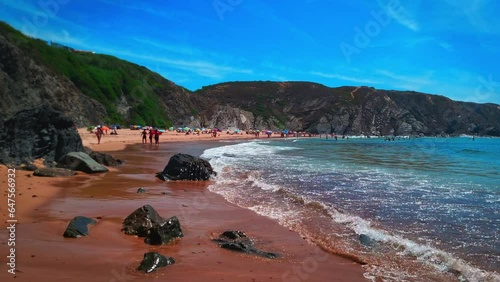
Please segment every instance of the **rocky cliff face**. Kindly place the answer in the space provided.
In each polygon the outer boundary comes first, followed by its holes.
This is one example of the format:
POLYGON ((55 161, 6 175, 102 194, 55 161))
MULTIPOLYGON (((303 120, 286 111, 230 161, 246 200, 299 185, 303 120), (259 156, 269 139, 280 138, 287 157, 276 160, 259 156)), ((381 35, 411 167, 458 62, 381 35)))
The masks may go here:
POLYGON ((49 105, 62 111, 79 125, 88 124, 95 124, 104 118, 107 114, 103 106, 95 100, 90 98, 82 93, 73 83, 66 78, 52 71, 45 66, 38 63, 32 59, 30 54, 25 52, 23 49, 12 43, 10 38, 6 37, 9 34, 0 34, 0 113, 1 111, 0 119, 4 120, 21 110, 36 107, 42 105, 49 105))
POLYGON ((370 87, 349 87, 329 88, 319 84, 304 82, 232 82, 205 87, 196 93, 210 100, 207 108, 203 113, 207 124, 223 127, 229 123, 241 129, 252 128, 262 129, 266 128, 277 129, 303 130, 321 133, 380 135, 409 135, 474 134, 500 136, 500 106, 493 104, 479 104, 454 101, 442 96, 411 92, 378 90, 370 87), (220 117, 229 118, 230 121, 220 117))
POLYGON ((20 111, 0 125, 0 163, 5 164, 12 164, 31 163, 34 159, 43 158, 48 166, 54 161, 58 161, 65 155, 70 152, 79 152, 84 150, 82 143, 75 126, 73 120, 65 116, 60 112, 48 107, 39 107, 20 111))

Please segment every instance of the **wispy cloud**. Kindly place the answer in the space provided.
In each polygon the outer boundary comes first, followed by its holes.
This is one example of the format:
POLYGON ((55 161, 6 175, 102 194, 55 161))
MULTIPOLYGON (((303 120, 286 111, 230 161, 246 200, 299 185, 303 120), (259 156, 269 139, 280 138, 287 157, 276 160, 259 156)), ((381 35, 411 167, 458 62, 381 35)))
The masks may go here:
POLYGON ((36 14, 41 12, 41 11, 40 7, 35 6, 28 2, 24 1, 14 1, 2 0, 4 1, 0 1, 0 4, 5 7, 7 7, 13 10, 19 11, 30 14, 36 14))
POLYGON ((72 36, 71 33, 64 29, 59 32, 44 31, 39 35, 42 37, 46 40, 55 42, 71 46, 72 47, 79 47, 86 46, 90 45, 84 39, 72 36))
POLYGON ((375 73, 385 77, 384 82, 389 85, 394 85, 394 87, 403 88, 411 90, 420 90, 423 86, 432 84, 434 82, 430 78, 433 72, 429 72, 423 76, 411 76, 407 75, 397 74, 393 72, 381 69, 375 71, 375 73))
POLYGON ((398 1, 399 5, 393 5, 395 2, 391 1, 387 4, 382 4, 379 0, 379 5, 383 8, 390 17, 396 21, 401 25, 415 32, 420 30, 420 26, 416 19, 411 15, 410 10, 405 7, 405 6, 398 1))
POLYGON ((375 80, 359 78, 357 77, 353 77, 339 74, 331 73, 326 73, 315 71, 313 71, 309 74, 325 78, 336 79, 340 80, 366 84, 379 84, 379 82, 375 80))
POLYGON ((172 53, 187 55, 201 55, 204 53, 201 50, 190 46, 184 45, 180 45, 168 43, 164 41, 157 41, 149 39, 143 38, 132 38, 135 42, 152 47, 153 47, 172 53))
POLYGON ((124 50, 119 50, 103 48, 98 48, 99 52, 103 52, 130 59, 133 59, 135 62, 140 61, 147 61, 154 64, 159 64, 163 66, 190 72, 201 76, 216 79, 222 79, 230 74, 252 74, 254 70, 218 64, 213 62, 201 60, 191 60, 173 59, 175 58, 148 55, 131 52, 124 50))
POLYGON ((450 7, 456 11, 463 16, 465 16, 466 21, 479 32, 492 33, 496 33, 500 32, 499 25, 500 21, 498 20, 497 13, 491 10, 497 10, 493 6, 493 1, 487 0, 473 0, 465 1, 445 0, 444 2, 450 7))
POLYGON ((262 18, 263 20, 272 22, 276 25, 281 27, 290 32, 297 38, 305 42, 310 43, 316 45, 321 45, 321 43, 316 40, 308 33, 299 28, 288 20, 282 16, 272 8, 272 6, 264 1, 255 1, 254 5, 249 5, 242 7, 250 13, 256 17, 262 18))
POLYGON ((152 3, 145 1, 124 1, 102 0, 98 0, 102 3, 125 9, 137 11, 146 14, 162 18, 166 20, 179 21, 185 21, 187 20, 195 22, 211 23, 215 22, 208 18, 202 17, 198 15, 194 15, 188 12, 179 10, 180 9, 172 10, 164 7, 169 4, 167 3, 161 7, 155 7, 152 3))
POLYGON ((437 45, 448 51, 452 51, 454 50, 453 46, 449 43, 444 41, 440 41, 437 45))

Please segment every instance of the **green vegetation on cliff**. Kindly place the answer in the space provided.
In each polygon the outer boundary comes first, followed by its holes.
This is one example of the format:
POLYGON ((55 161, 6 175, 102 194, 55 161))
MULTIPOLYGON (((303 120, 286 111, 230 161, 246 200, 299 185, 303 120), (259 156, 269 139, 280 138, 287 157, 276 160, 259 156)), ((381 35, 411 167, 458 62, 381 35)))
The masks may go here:
POLYGON ((10 42, 16 45, 38 63, 48 67, 58 74, 64 76, 73 82, 80 90, 84 94, 95 99, 104 106, 108 114, 108 119, 104 122, 116 123, 150 124, 160 126, 171 126, 173 123, 166 112, 166 108, 160 99, 160 94, 172 87, 171 83, 159 75, 150 71, 144 67, 111 56, 71 51, 64 48, 50 46, 47 42, 27 37, 3 22, 0 22, 0 34, 7 35, 10 42))

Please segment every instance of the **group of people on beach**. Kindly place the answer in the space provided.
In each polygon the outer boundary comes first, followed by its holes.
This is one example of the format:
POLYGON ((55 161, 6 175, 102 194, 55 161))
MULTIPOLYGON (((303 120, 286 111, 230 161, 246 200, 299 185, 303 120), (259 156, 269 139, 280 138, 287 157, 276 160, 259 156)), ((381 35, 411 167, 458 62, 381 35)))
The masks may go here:
POLYGON ((142 142, 143 144, 147 144, 147 139, 148 135, 149 137, 150 144, 153 144, 153 137, 156 145, 159 145, 159 136, 161 135, 161 131, 160 131, 156 128, 150 128, 149 131, 147 129, 143 129, 143 130, 141 133, 142 138, 142 142))

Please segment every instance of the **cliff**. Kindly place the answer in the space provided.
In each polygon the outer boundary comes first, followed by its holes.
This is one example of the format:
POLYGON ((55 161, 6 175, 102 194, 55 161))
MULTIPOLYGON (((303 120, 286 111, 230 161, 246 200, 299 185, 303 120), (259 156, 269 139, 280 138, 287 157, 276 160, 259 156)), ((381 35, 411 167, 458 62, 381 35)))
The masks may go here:
POLYGON ((500 136, 500 106, 495 104, 479 104, 454 101, 442 96, 411 92, 380 90, 369 87, 346 87, 330 88, 320 84, 305 82, 230 82, 204 87, 195 93, 209 99, 208 106, 203 113, 210 126, 215 125, 222 120, 221 117, 233 117, 229 122, 232 126, 243 128, 263 128, 299 130, 322 133, 381 135, 411 135, 472 134, 500 136))

